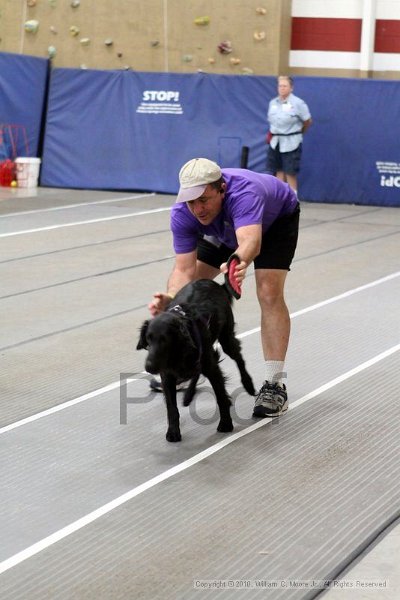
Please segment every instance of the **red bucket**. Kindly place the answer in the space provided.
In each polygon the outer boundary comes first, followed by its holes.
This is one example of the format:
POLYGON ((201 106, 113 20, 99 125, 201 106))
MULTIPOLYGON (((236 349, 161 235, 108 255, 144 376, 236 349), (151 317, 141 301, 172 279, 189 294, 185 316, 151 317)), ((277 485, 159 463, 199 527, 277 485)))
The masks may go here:
POLYGON ((10 187, 13 180, 15 180, 15 166, 13 161, 8 159, 0 163, 0 185, 6 187, 10 187))

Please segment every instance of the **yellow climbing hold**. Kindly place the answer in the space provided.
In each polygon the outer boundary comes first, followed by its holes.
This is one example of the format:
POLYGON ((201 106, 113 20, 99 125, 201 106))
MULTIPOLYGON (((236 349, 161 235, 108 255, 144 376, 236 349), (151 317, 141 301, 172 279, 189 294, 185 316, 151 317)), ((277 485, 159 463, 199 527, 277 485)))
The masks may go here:
POLYGON ((201 26, 204 26, 209 24, 210 22, 210 17, 208 16, 201 16, 203 17, 198 17, 194 20, 194 24, 201 26))
POLYGON ((38 29, 39 25, 39 21, 35 20, 29 20, 25 22, 24 28, 27 33, 36 33, 38 29))
POLYGON ((265 39, 266 38, 266 34, 265 31, 255 31, 253 35, 253 38, 257 41, 261 41, 265 39))

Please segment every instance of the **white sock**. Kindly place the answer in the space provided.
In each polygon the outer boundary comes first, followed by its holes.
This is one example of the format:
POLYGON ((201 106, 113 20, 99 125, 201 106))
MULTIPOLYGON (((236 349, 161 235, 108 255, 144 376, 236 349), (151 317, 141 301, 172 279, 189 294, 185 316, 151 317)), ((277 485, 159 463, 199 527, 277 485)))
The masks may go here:
POLYGON ((284 361, 270 360, 265 361, 266 373, 266 380, 271 383, 282 383, 282 379, 287 377, 284 371, 284 361))

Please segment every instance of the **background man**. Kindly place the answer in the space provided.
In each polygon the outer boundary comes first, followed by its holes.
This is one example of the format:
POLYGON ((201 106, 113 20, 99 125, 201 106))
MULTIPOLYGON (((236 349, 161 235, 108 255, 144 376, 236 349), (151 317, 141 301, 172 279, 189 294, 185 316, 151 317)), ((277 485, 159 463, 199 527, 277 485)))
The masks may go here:
POLYGON ((276 175, 280 180, 285 181, 297 192, 297 174, 300 168, 303 134, 312 123, 311 115, 307 105, 303 100, 293 94, 293 79, 288 76, 279 76, 278 81, 278 96, 270 101, 268 111, 268 119, 270 126, 269 138, 270 138, 267 154, 267 172, 276 175))

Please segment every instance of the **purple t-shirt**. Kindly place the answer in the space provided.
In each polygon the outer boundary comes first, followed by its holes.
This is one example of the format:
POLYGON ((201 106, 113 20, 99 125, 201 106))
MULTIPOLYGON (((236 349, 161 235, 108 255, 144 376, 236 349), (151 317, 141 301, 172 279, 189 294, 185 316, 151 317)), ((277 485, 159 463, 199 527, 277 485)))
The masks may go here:
POLYGON ((177 203, 172 207, 171 216, 171 230, 173 234, 174 251, 178 254, 191 252, 196 249, 199 235, 213 236, 230 248, 236 249, 238 245, 235 230, 239 227, 256 224, 262 224, 263 234, 276 219, 293 212, 298 204, 297 196, 289 186, 271 175, 258 173, 246 169, 222 168, 222 174, 226 184, 226 190, 221 212, 211 224, 204 226, 194 217, 185 203, 177 203))

